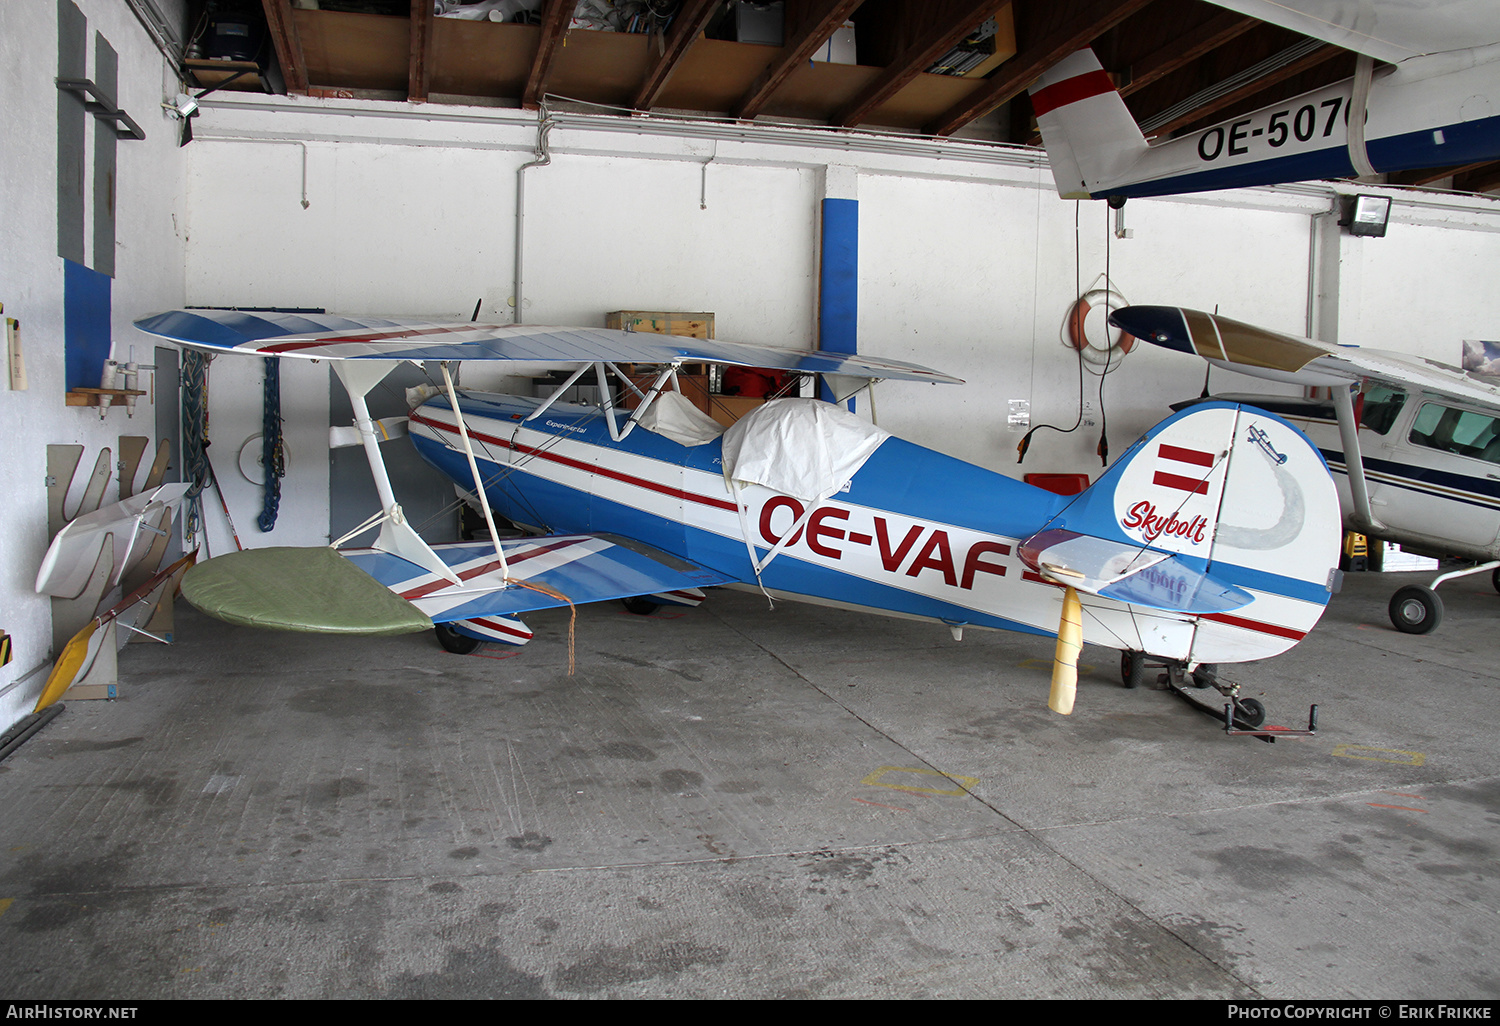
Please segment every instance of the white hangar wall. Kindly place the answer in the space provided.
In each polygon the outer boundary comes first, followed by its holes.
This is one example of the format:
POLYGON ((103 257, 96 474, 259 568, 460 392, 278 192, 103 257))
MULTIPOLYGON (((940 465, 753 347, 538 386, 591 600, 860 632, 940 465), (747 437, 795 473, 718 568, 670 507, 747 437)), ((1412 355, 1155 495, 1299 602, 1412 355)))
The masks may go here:
MULTIPOLYGON (((97 409, 65 406, 64 335, 64 261, 58 254, 58 90, 59 6, 56 0, 4 4, 0 14, 0 114, 4 143, 0 148, 0 299, 6 316, 20 321, 27 382, 25 391, 0 384, 0 622, 0 628, 11 635, 13 660, 0 668, 0 730, 31 712, 52 661, 52 600, 33 591, 36 575, 49 542, 46 479, 48 444, 84 446, 77 482, 87 477, 101 449, 108 447, 117 461, 120 435, 155 435, 152 395, 138 400, 133 418, 116 409, 102 420, 97 409)), ((175 127, 163 116, 160 103, 176 87, 165 61, 127 6, 115 0, 70 0, 86 23, 89 78, 97 77, 95 41, 101 35, 118 56, 118 105, 144 129, 145 140, 121 139, 116 146, 114 274, 110 289, 113 357, 126 362, 133 344, 138 362, 151 363, 155 346, 131 328, 131 320, 155 310, 181 305, 184 219, 181 203, 181 160, 175 127)), ((85 123, 85 265, 94 268, 98 260, 92 233, 94 118, 85 123)), ((113 470, 102 502, 119 500, 118 472, 113 470)), ((64 509, 75 510, 81 489, 76 489, 64 509)), ((181 5, 167 0, 168 12, 181 5)), ((140 387, 151 388, 149 374, 140 387)))
MULTIPOLYGON (((524 172, 523 320, 598 325, 615 309, 712 310, 720 338, 805 347, 817 337, 819 202, 829 196, 859 200, 859 343, 862 351, 925 363, 968 379, 961 389, 888 382, 876 386, 873 408, 882 425, 916 441, 1014 476, 1028 470, 1099 473, 1099 433, 1106 424, 1112 457, 1165 414, 1169 403, 1200 393, 1205 368, 1193 359, 1141 345, 1106 376, 1083 374, 1084 424, 1071 434, 1038 431, 1023 468, 1015 463, 1020 431, 1006 424, 1013 399, 1029 404, 1031 424, 1073 425, 1079 414, 1079 365, 1059 334, 1075 292, 1111 282, 1132 302, 1194 306, 1301 336, 1319 324, 1327 335, 1454 360, 1459 338, 1500 335, 1483 295, 1500 259, 1500 203, 1397 190, 1390 236, 1358 240, 1338 233, 1330 187, 1303 186, 1129 202, 1124 215, 1130 238, 1115 237, 1115 215, 1103 204, 1060 201, 1037 154, 975 144, 927 142, 560 115, 550 135, 550 163, 524 172)), ((480 300, 482 319, 511 319, 517 168, 536 158, 537 118, 516 111, 286 98, 269 101, 228 97, 207 104, 188 158, 188 301, 206 305, 316 306, 343 312, 408 313, 464 319, 480 300)), ((259 430, 258 369, 219 362, 214 366, 214 422, 234 446, 259 430)), ((269 537, 250 529, 246 544, 321 542, 326 503, 321 468, 300 460, 282 502, 300 512, 269 537)), ((303 365, 282 370, 301 381, 294 450, 316 451, 321 437, 325 371, 303 365)), ((1215 390, 1268 391, 1267 383, 1215 371, 1215 390)), ((252 519, 259 496, 229 485, 238 524, 252 519)), ((500 371, 470 365, 463 380, 472 386, 498 380, 500 371)))

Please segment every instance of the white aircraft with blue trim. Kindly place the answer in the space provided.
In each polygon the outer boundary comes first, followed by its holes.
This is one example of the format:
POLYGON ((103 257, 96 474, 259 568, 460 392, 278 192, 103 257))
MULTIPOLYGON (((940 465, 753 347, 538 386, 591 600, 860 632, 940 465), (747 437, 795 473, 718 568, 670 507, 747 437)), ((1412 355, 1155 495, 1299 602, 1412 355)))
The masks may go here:
POLYGON ((1387 608, 1393 625, 1407 633, 1426 634, 1440 625, 1444 608, 1434 589, 1451 579, 1488 572, 1500 591, 1500 386, 1496 379, 1418 357, 1351 346, 1339 346, 1262 329, 1215 314, 1164 306, 1132 306, 1113 311, 1110 323, 1152 344, 1202 357, 1214 366, 1278 382, 1330 389, 1329 401, 1270 396, 1233 396, 1283 415, 1317 445, 1335 475, 1348 529, 1395 543, 1416 554, 1476 561, 1476 565, 1440 574, 1429 586, 1407 585, 1395 592, 1387 608))
POLYGON ((1213 664, 1261 659, 1287 650, 1315 626, 1335 586, 1340 536, 1337 492, 1319 451, 1283 419, 1245 405, 1212 403, 1172 417, 1149 431, 1080 496, 1060 496, 896 438, 833 404, 805 398, 769 401, 725 431, 670 387, 683 363, 712 362, 795 372, 939 383, 959 380, 915 365, 869 357, 588 328, 406 323, 327 316, 179 311, 137 321, 146 332, 206 352, 329 360, 347 389, 381 500, 379 540, 364 550, 255 549, 201 562, 184 581, 184 595, 201 609, 231 622, 303 630, 390 632, 437 626, 440 640, 455 651, 488 640, 521 644, 532 635, 517 616, 530 610, 611 599, 696 604, 711 585, 757 588, 774 597, 930 621, 960 634, 969 625, 1060 637, 1050 707, 1065 714, 1073 708, 1078 650, 1084 641, 1120 649, 1126 685, 1138 684, 1149 658, 1230 697, 1225 717, 1258 728, 1265 710, 1208 671, 1213 664), (405 522, 388 481, 364 395, 397 361, 516 360, 574 363, 577 371, 546 399, 456 390, 443 362, 443 391, 411 411, 408 435, 418 451, 472 497, 490 523, 491 541, 428 546, 405 522), (587 373, 597 382, 603 405, 565 404, 562 394, 587 373), (501 541, 491 510, 536 536, 501 541), (649 388, 638 388, 620 363, 660 368, 649 388), (624 410, 612 397, 617 390, 639 401, 624 410))
POLYGON ((1145 197, 1468 164, 1500 158, 1500 5, 1490 0, 1211 0, 1218 5, 1359 53, 1355 77, 1164 142, 1150 145, 1091 49, 1077 51, 1042 75, 1029 91, 1060 197, 1073 199, 1145 197), (1377 71, 1375 61, 1395 65, 1377 71))

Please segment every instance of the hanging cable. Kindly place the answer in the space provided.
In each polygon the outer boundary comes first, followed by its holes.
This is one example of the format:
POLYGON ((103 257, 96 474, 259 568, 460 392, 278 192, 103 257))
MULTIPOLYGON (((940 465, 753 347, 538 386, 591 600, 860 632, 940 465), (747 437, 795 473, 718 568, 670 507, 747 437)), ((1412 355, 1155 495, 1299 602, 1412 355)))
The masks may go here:
MULTIPOLYGON (((1078 362, 1078 414, 1074 424, 1066 429, 1050 424, 1038 425, 1027 431, 1017 446, 1018 464, 1024 462, 1032 437, 1037 431, 1045 429, 1065 434, 1073 432, 1081 426, 1083 418, 1084 394, 1084 361, 1082 349, 1078 347, 1076 351, 1078 362)), ((1082 298, 1081 279, 1081 252, 1080 217, 1081 201, 1075 201, 1075 295, 1082 298)))

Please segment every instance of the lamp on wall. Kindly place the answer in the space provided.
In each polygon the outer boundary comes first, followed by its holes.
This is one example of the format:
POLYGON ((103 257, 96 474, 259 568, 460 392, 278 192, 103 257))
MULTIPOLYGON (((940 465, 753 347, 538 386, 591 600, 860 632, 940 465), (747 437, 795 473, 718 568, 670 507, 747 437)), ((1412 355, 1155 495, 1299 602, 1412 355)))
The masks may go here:
POLYGON ((1391 205, 1391 198, 1367 194, 1358 194, 1341 197, 1342 211, 1338 224, 1347 228, 1349 234, 1355 236, 1383 237, 1386 233, 1391 205))

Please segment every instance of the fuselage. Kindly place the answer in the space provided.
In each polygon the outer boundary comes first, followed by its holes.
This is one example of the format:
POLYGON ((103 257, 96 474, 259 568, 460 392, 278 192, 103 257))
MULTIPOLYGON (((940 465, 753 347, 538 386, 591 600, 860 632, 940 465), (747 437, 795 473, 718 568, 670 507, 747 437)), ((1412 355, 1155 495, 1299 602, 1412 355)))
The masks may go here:
MULTIPOLYGON (((1055 519, 1071 500, 893 437, 886 439, 840 492, 812 506, 756 485, 742 491, 743 517, 723 474, 721 441, 690 447, 638 428, 618 442, 612 438, 598 408, 557 404, 529 422, 539 399, 464 392, 459 399, 492 507, 517 524, 541 532, 602 532, 627 537, 787 598, 937 622, 1054 635, 1062 609, 1062 589, 1027 568, 1017 553, 1019 543, 1055 519), (756 578, 746 540, 747 531, 761 559, 805 513, 808 519, 756 578)), ((1086 642, 1185 660, 1230 661, 1283 651, 1305 632, 1248 620, 1200 625, 1199 619, 1084 595, 1086 642)), ((459 445, 452 410, 435 400, 414 411, 409 425, 413 442, 422 456, 467 489, 472 480, 459 445)))

